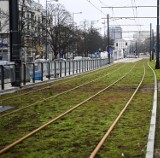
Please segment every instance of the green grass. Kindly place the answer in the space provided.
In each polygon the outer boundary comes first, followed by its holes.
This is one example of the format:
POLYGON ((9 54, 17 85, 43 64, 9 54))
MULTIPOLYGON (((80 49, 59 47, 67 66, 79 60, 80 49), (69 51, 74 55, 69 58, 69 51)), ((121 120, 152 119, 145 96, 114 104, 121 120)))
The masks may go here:
MULTIPOLYGON (((100 94, 95 98, 89 101, 67 115, 63 117, 28 139, 13 148, 6 153, 2 155, 2 157, 29 158, 53 158, 88 158, 94 148, 98 143, 131 96, 139 82, 142 76, 143 70, 143 63, 146 68, 146 75, 142 87, 115 128, 98 153, 97 158, 118 158, 122 156, 122 152, 127 157, 145 157, 145 153, 148 135, 151 114, 153 94, 153 73, 147 65, 147 60, 144 60, 137 63, 132 72, 131 72, 122 80, 112 87, 100 94)), ((13 141, 26 134, 30 131, 50 120, 76 104, 84 100, 88 97, 91 96, 117 79, 133 67, 134 63, 130 63, 126 64, 119 64, 124 66, 114 73, 101 79, 66 94, 31 107, 25 110, 0 119, 0 147, 2 148, 13 141)), ((59 92, 55 88, 63 90, 71 86, 79 85, 92 79, 101 76, 114 70, 118 69, 119 65, 117 66, 112 66, 102 70, 89 74, 70 79, 67 79, 67 82, 63 81, 53 83, 54 87, 50 87, 50 91, 36 92, 36 94, 28 95, 21 97, 21 99, 14 99, 8 103, 19 104, 18 106, 21 107, 34 101, 37 99, 34 95, 43 97, 44 94, 49 95, 53 95, 59 92)))

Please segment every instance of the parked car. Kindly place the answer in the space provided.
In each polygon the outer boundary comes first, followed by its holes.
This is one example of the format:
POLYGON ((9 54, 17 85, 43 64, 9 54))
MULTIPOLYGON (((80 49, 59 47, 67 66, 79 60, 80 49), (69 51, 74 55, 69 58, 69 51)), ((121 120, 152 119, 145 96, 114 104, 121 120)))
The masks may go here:
POLYGON ((89 57, 84 57, 81 59, 86 60, 91 60, 91 58, 89 57))
POLYGON ((65 61, 66 63, 66 59, 64 58, 57 58, 59 59, 54 59, 54 61, 61 61, 61 62, 65 61))
POLYGON ((82 60, 84 58, 81 56, 75 56, 73 60, 82 60))

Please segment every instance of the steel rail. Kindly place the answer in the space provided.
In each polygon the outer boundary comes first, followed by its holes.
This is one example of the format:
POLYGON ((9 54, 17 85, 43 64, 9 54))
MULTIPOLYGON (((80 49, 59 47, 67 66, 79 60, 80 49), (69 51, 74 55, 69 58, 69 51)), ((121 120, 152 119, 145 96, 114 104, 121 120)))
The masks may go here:
POLYGON ((119 120, 125 111, 135 95, 138 91, 141 85, 144 80, 145 74, 145 66, 144 68, 144 72, 141 80, 139 84, 134 92, 126 104, 122 110, 119 114, 118 116, 110 127, 106 133, 95 148, 91 154, 89 158, 94 158, 100 149, 101 147, 104 143, 107 138, 116 125, 119 120))
POLYGON ((65 94, 81 87, 96 81, 97 80, 101 79, 117 71, 121 68, 124 67, 123 64, 122 66, 115 70, 103 76, 99 77, 95 79, 80 85, 70 89, 57 94, 53 96, 51 96, 47 98, 45 98, 36 102, 33 103, 21 108, 15 110, 4 114, 0 115, 0 119, 1 118, 5 116, 7 116, 20 111, 30 107, 38 104, 48 100, 51 99, 55 98, 61 95, 65 94))
POLYGON ((79 107, 80 106, 92 99, 99 95, 99 94, 103 92, 109 88, 114 85, 121 80, 127 76, 134 68, 136 64, 128 71, 128 72, 118 79, 112 83, 108 86, 101 90, 95 94, 91 96, 83 101, 77 104, 73 107, 63 113, 56 117, 51 120, 45 124, 44 124, 38 128, 32 131, 26 135, 20 138, 14 142, 0 150, 0 155, 6 152, 10 149, 12 148, 21 142, 30 137, 33 135, 46 127, 57 120, 68 114, 79 107))
MULTIPOLYGON (((49 88, 53 87, 55 85, 50 85, 52 86, 49 86, 42 88, 34 90, 21 94, 13 96, 6 98, 0 100, 1 101, 3 101, 14 98, 18 96, 20 96, 27 95, 27 94, 39 91, 49 88)), ((103 67, 99 70, 102 70, 107 67, 103 67)), ((70 82, 68 80, 64 82, 62 83, 65 83, 70 82)), ((51 80, 51 83, 46 83, 42 85, 48 84, 51 84, 52 82, 51 80)), ((89 73, 95 72, 93 71, 89 71, 89 73)), ((24 89, 19 90, 22 91, 26 89, 24 89)), ((119 64, 114 65, 116 66, 119 64)), ((67 79, 66 77, 65 79, 67 79)), ((96 70, 95 69, 95 71, 96 71, 96 70)), ((83 77, 82 76, 82 78, 83 78, 83 77)), ((57 79, 57 81, 58 81, 58 80, 57 79)), ((54 81, 53 80, 53 82, 54 82, 54 81)))

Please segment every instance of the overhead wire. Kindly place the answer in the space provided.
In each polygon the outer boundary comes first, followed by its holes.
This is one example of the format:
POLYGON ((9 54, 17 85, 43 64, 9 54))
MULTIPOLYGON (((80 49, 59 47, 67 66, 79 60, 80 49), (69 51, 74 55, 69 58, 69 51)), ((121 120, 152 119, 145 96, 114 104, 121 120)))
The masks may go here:
MULTIPOLYGON (((114 8, 111 7, 110 9, 112 9, 112 17, 117 17, 115 16, 114 8)), ((115 23, 115 25, 121 26, 120 24, 118 24, 117 20, 121 20, 121 19, 116 19, 113 21, 115 23)), ((102 0, 99 0, 100 3, 107 7, 109 6, 102 1, 102 0)), ((134 13, 134 17, 136 17, 136 15, 135 15, 135 11, 133 10, 134 13)), ((132 19, 129 19, 132 20, 132 19)), ((135 18, 134 21, 135 21, 135 18)), ((133 4, 133 3, 132 3, 133 4)), ((133 5, 132 6, 133 6, 133 5)))
MULTIPOLYGON (((138 22, 140 31, 141 31, 141 26, 138 18, 138 22)), ((137 14, 137 18, 138 16, 138 8, 136 8, 137 14)), ((134 0, 134 1, 136 5, 136 0, 134 0)))
MULTIPOLYGON (((106 14, 100 9, 96 6, 89 0, 85 0, 88 2, 95 8, 99 11, 104 15, 105 15, 106 18, 107 16, 107 14, 106 14)), ((102 4, 107 5, 100 0, 99 1, 101 4, 104 3, 102 4)), ((111 21, 116 21, 114 20, 113 20, 111 21)), ((104 24, 105 26, 105 21, 104 24)), ((105 31, 105 30, 104 29, 104 31, 105 31)))
MULTIPOLYGON (((104 15, 105 15, 106 18, 107 16, 103 11, 93 4, 90 0, 86 0, 89 4, 93 6, 93 7, 104 15)), ((101 31, 101 28, 100 29, 101 31)))
MULTIPOLYGON (((135 7, 136 13, 137 18, 138 16, 138 9, 136 4, 136 0, 134 0, 134 1, 136 8, 135 7)), ((140 24, 139 19, 137 19, 138 23, 138 25, 140 24)), ((141 25, 139 28, 141 32, 141 25)), ((138 27, 139 26, 137 26, 137 27, 138 27)))
POLYGON ((99 11, 106 16, 106 15, 103 11, 93 4, 90 0, 85 0, 88 2, 95 8, 99 11))
MULTIPOLYGON (((108 5, 104 2, 101 0, 99 0, 100 4, 104 5, 105 7, 109 7, 109 5, 108 5)), ((113 19, 115 20, 110 20, 112 23, 112 21, 118 25, 120 25, 116 22, 120 19, 113 19)), ((115 17, 114 9, 112 7, 112 17, 115 17)))
MULTIPOLYGON (((134 19, 130 19, 130 20, 134 20, 136 25, 137 25, 137 28, 140 32, 141 30, 141 25, 139 24, 140 22, 136 20, 137 18, 135 17, 138 17, 138 11, 137 7, 136 0, 131 0, 132 9, 133 13, 134 19)), ((103 9, 98 8, 95 4, 90 1, 92 0, 85 0, 97 10, 102 13, 106 18, 107 16, 108 15, 101 10, 103 9)), ((115 25, 117 25, 121 26, 117 21, 122 19, 113 19, 115 20, 110 20, 110 21, 115 23, 115 25)), ((102 0, 98 0, 100 4, 105 6, 108 7, 110 7, 102 0)), ((113 8, 111 7, 110 10, 112 8, 112 16, 115 17, 115 13, 113 8)))
MULTIPOLYGON (((114 26, 119 25, 119 26, 121 25, 117 23, 119 22, 116 22, 121 19, 114 19, 109 21, 112 22, 116 25, 114 26)), ((104 6, 109 7, 108 5, 101 0, 99 0, 100 4, 104 6)), ((116 17, 115 14, 113 7, 112 10, 112 17, 116 17)), ((104 24, 105 26, 105 21, 104 24)), ((105 30, 104 29, 104 31, 105 31, 105 30)))
MULTIPOLYGON (((138 16, 138 10, 137 9, 136 1, 135 0, 131 0, 132 10, 133 10, 133 16, 136 17, 138 16), (136 9, 134 10, 134 9, 136 9), (136 10, 136 11, 135 10, 136 10), (135 13, 136 12, 136 13, 135 13), (136 14, 136 15, 135 14, 136 14)), ((136 25, 137 25, 138 30, 140 31, 140 29, 138 28, 138 26, 139 25, 137 21, 136 18, 134 20, 136 25)))

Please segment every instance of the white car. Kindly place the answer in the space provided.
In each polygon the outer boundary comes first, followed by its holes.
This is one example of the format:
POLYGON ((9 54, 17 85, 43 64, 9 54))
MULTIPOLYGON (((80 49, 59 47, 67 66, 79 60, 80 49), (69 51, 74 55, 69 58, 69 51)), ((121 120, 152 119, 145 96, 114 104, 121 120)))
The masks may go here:
POLYGON ((65 61, 66 63, 66 59, 64 58, 59 58, 54 60, 55 61, 65 61))
POLYGON ((81 56, 75 56, 73 60, 82 60, 84 58, 81 56))

